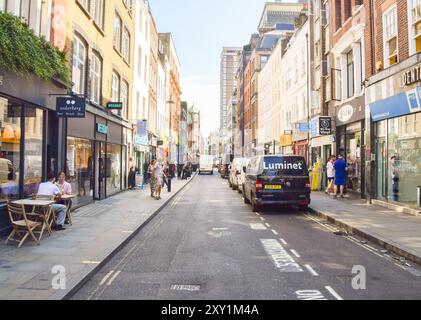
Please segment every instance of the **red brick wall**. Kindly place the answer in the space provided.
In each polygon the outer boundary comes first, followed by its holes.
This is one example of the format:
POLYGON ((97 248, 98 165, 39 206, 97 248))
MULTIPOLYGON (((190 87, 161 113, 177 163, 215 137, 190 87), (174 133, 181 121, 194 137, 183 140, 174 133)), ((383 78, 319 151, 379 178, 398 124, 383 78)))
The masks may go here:
POLYGON ((370 16, 370 1, 366 0, 368 7, 367 13, 366 36, 366 72, 367 78, 376 73, 376 65, 380 60, 384 66, 383 35, 383 13, 389 9, 392 5, 397 4, 398 34, 398 62, 401 62, 409 57, 408 21, 408 11, 407 0, 374 0, 374 11, 370 16), (372 59, 372 46, 373 40, 375 45, 375 51, 374 71, 371 65, 372 59), (374 19, 374 30, 371 30, 371 19, 374 19))

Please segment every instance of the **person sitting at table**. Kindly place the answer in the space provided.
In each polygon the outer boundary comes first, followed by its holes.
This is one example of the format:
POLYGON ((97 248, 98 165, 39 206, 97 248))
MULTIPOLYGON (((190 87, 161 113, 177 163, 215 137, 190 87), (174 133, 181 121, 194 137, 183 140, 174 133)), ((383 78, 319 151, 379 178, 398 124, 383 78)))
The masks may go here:
MULTIPOLYGON (((55 183, 56 178, 54 173, 50 172, 47 176, 47 181, 40 184, 38 190, 37 195, 42 196, 47 196, 56 197, 56 199, 60 200, 61 193, 58 187, 55 183)), ((56 230, 59 231, 65 230, 64 226, 65 222, 67 207, 61 204, 56 203, 51 206, 56 215, 56 230)))
MULTIPOLYGON (((72 189, 71 184, 66 181, 66 176, 64 172, 61 172, 58 177, 58 181, 56 184, 58 187, 62 195, 72 195, 72 189)), ((69 209, 69 211, 72 205, 72 201, 69 199, 68 201, 69 209)), ((63 200, 56 202, 60 204, 66 205, 66 202, 63 200)), ((67 218, 66 220, 66 224, 68 224, 67 218)))

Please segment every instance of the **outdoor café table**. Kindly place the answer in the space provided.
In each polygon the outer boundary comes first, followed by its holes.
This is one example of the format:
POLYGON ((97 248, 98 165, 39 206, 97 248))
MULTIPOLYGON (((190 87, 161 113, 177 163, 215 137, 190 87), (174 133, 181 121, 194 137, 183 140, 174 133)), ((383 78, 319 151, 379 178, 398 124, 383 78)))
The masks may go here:
POLYGON ((56 202, 52 200, 37 200, 27 199, 23 199, 21 200, 13 201, 12 204, 22 205, 26 207, 33 207, 32 214, 34 214, 36 208, 38 208, 42 209, 42 211, 41 215, 43 215, 43 222, 40 232, 39 230, 40 235, 38 240, 41 240, 45 227, 50 235, 51 235, 52 232, 50 220, 51 220, 51 215, 53 212, 52 205, 56 202))
POLYGON ((62 195, 60 198, 61 201, 62 199, 65 204, 67 209, 66 210, 66 217, 67 217, 70 224, 71 226, 72 224, 72 220, 70 208, 71 204, 71 200, 77 196, 75 195, 62 195))

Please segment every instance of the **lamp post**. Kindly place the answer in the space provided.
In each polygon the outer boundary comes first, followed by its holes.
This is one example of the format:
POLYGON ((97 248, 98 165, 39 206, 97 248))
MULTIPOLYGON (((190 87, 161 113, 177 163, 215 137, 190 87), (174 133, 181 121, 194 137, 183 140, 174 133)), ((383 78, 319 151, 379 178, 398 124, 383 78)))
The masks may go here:
MULTIPOLYGON (((170 174, 168 182, 168 191, 171 192, 171 180, 173 176, 174 170, 171 163, 170 164, 171 159, 171 152, 172 144, 171 130, 172 118, 171 109, 170 107, 169 114, 169 144, 168 157, 170 161, 167 161, 170 163, 169 170, 170 170, 170 174)), ((170 106, 175 104, 175 102, 170 99, 165 103, 170 106)))

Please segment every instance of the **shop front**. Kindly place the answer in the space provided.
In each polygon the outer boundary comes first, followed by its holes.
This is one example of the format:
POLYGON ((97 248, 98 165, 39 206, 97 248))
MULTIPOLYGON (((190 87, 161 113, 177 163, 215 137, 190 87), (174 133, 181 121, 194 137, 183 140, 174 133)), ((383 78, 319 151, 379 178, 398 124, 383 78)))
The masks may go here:
POLYGON ((116 120, 102 112, 92 107, 87 107, 90 111, 86 112, 85 118, 67 118, 66 166, 65 171, 68 182, 71 184, 73 193, 77 195, 74 201, 74 206, 81 206, 96 200, 104 199, 126 189, 127 185, 128 159, 127 139, 130 134, 130 130, 116 120))
POLYGON ((344 104, 336 108, 336 122, 337 144, 337 149, 338 155, 341 154, 347 160, 347 191, 356 193, 364 197, 365 193, 365 139, 365 97, 364 95, 351 100, 344 104))
POLYGON ((305 122, 300 123, 296 124, 292 139, 293 143, 293 149, 294 155, 301 156, 305 158, 307 162, 308 160, 308 146, 309 128, 309 124, 305 122))
POLYGON ((136 168, 137 175, 136 178, 136 184, 138 185, 143 184, 146 170, 147 171, 149 163, 149 142, 147 130, 147 121, 137 121, 134 134, 134 144, 133 142, 134 150, 134 161, 136 168))
POLYGON ((375 198, 409 205, 417 206, 417 189, 421 184, 421 88, 420 84, 421 78, 421 65, 416 65, 397 74, 388 80, 394 84, 393 95, 376 101, 369 101, 371 117, 371 127, 374 137, 372 145, 373 159, 375 159, 375 171, 373 185, 374 194, 375 198))
POLYGON ((44 181, 48 171, 57 169, 57 163, 59 127, 62 123, 56 116, 54 100, 50 95, 63 92, 66 88, 52 82, 44 81, 30 75, 24 78, 11 74, 3 74, 0 84, 0 235, 6 234, 11 225, 6 212, 6 201, 29 197, 37 192, 39 184, 44 181))

